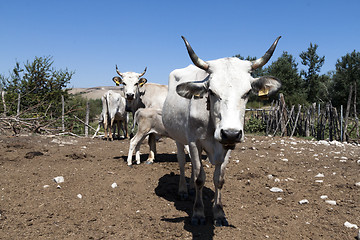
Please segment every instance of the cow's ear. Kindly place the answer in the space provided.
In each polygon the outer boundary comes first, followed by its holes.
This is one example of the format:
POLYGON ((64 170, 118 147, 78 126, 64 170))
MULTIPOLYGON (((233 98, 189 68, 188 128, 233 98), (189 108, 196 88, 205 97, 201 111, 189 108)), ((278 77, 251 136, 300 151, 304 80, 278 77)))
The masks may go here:
POLYGON ((273 94, 278 91, 281 86, 281 84, 280 80, 274 77, 270 76, 266 76, 258 78, 257 78, 253 81, 251 85, 252 87, 252 91, 256 94, 261 97, 265 97, 273 94))
POLYGON ((145 78, 140 78, 138 82, 139 87, 142 87, 147 81, 147 79, 145 78))
POLYGON ((202 82, 197 81, 195 82, 187 82, 179 84, 176 88, 176 92, 181 96, 185 98, 190 99, 194 96, 194 98, 201 98, 206 94, 208 90, 208 86, 207 82, 201 81, 202 82))
POLYGON ((120 77, 117 76, 113 77, 112 81, 113 80, 115 82, 116 86, 120 86, 118 85, 122 84, 122 79, 120 77))

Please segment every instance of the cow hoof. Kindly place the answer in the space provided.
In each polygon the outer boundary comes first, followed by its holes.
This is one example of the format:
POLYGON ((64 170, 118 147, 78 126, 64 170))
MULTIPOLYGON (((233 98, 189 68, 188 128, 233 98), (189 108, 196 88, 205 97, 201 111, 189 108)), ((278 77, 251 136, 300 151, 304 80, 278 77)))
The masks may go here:
POLYGON ((204 217, 198 217, 200 218, 196 217, 192 217, 191 221, 191 225, 194 226, 205 225, 206 223, 206 221, 204 217))
POLYGON ((223 218, 219 218, 214 220, 214 224, 216 227, 229 226, 229 224, 226 218, 225 217, 223 218))
POLYGON ((153 164, 153 161, 148 160, 144 163, 149 164, 153 164))

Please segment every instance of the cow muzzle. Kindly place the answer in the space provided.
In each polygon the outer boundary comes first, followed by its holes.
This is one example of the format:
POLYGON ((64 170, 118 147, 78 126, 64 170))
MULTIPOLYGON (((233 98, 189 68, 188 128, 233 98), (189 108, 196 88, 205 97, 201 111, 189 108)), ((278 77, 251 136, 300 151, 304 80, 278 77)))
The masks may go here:
POLYGON ((134 98, 134 94, 132 93, 126 93, 126 99, 130 101, 132 101, 134 98))
POLYGON ((243 131, 242 130, 230 129, 225 129, 227 130, 221 129, 220 133, 221 139, 220 138, 220 143, 223 144, 224 148, 229 149, 233 149, 235 148, 235 144, 241 141, 243 133, 243 131))

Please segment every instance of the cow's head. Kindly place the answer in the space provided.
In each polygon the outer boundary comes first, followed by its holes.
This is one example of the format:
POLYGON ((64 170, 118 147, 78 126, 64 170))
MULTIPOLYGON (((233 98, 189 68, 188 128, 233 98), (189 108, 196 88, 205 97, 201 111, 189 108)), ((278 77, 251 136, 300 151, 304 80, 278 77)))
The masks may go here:
POLYGON ((251 72, 267 63, 272 55, 280 38, 279 36, 269 49, 264 56, 254 61, 245 61, 235 57, 230 58, 226 58, 205 62, 197 56, 186 39, 182 37, 185 43, 192 62, 198 67, 209 74, 204 80, 200 81, 186 82, 178 85, 176 91, 180 96, 191 99, 192 97, 197 98, 208 95, 208 108, 210 112, 210 117, 215 127, 214 138, 222 144, 226 149, 233 149, 236 143, 244 139, 244 120, 246 105, 249 96, 251 92, 264 94, 265 93, 269 95, 277 91, 281 85, 279 81, 273 77, 267 77, 253 78, 251 72))
POLYGON ((123 84, 124 93, 126 100, 131 101, 138 97, 139 89, 139 87, 143 86, 147 81, 145 78, 141 78, 146 72, 147 68, 145 68, 144 72, 140 74, 138 73, 133 72, 129 72, 121 73, 116 66, 116 70, 118 74, 121 77, 113 77, 113 81, 118 85, 123 84))

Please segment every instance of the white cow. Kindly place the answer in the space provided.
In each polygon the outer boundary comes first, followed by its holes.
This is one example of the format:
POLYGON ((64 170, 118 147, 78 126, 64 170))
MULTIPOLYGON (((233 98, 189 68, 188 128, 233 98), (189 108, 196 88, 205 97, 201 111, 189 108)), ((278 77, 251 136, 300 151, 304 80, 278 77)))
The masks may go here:
POLYGON ((163 124, 170 137, 177 141, 180 171, 179 194, 187 197, 187 190, 184 172, 185 161, 184 156, 184 145, 189 144, 196 193, 191 224, 196 225, 205 223, 204 207, 202 197, 202 191, 205 181, 205 174, 201 160, 201 154, 203 150, 207 153, 210 162, 215 165, 213 180, 215 187, 215 192, 213 208, 213 218, 216 226, 228 225, 221 200, 221 190, 224 184, 224 173, 231 151, 237 143, 244 139, 244 122, 245 108, 250 92, 266 91, 270 94, 275 92, 281 85, 277 79, 270 77, 253 78, 251 72, 267 63, 274 51, 280 37, 276 39, 264 56, 254 61, 245 61, 235 57, 219 59, 205 62, 197 56, 186 39, 182 36, 191 59, 194 64, 182 69, 173 70, 169 77, 169 92, 163 107, 163 124))
MULTIPOLYGON (((143 73, 139 74, 134 72, 120 72, 116 65, 116 71, 120 77, 114 77, 113 81, 118 85, 122 84, 123 86, 124 95, 126 99, 126 111, 131 112, 134 118, 136 110, 143 108, 150 108, 157 109, 161 110, 167 95, 168 89, 167 85, 163 85, 152 83, 147 83, 147 80, 145 78, 141 78, 146 72, 146 67, 143 73)), ((156 137, 154 133, 148 134, 148 139, 150 150, 149 158, 147 162, 152 163, 154 159, 154 154, 152 154, 156 152, 156 137)), ((142 125, 138 121, 138 126, 142 125)), ((133 126, 132 131, 135 130, 133 126)), ((141 140, 139 144, 141 144, 141 140)))
MULTIPOLYGON (((161 109, 147 108, 141 108, 136 111, 134 118, 134 125, 137 124, 138 128, 136 135, 131 139, 130 144, 127 161, 127 163, 130 167, 132 164, 132 159, 133 151, 136 150, 135 156, 137 164, 140 164, 140 153, 139 151, 141 143, 148 135, 152 134, 156 137, 168 136, 166 131, 162 122, 162 113, 161 109)), ((155 138, 149 138, 150 153, 146 163, 149 164, 153 163, 156 153, 156 143, 155 138)))
MULTIPOLYGON (((100 116, 99 123, 98 127, 93 137, 95 137, 100 128, 101 124, 104 128, 105 134, 104 138, 106 139, 113 140, 113 136, 111 130, 115 128, 114 122, 116 122, 118 130, 118 138, 120 135, 120 128, 121 128, 126 139, 128 137, 127 128, 127 122, 128 120, 127 113, 125 110, 125 98, 120 95, 122 94, 110 90, 102 96, 102 111, 100 116)), ((114 132, 115 134, 115 129, 114 132)))

